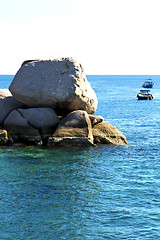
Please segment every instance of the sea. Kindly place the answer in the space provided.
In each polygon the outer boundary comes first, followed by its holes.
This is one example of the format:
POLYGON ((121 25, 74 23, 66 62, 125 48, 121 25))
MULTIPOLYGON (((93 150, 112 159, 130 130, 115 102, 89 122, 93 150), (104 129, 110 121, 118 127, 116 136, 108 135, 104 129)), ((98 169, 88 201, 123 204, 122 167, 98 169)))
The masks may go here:
MULTIPOLYGON (((128 144, 124 146, 108 145, 100 145, 96 147, 74 147, 70 148, 40 147, 0 147, 0 240, 123 240, 160 240, 160 76, 154 75, 87 75, 88 80, 95 91, 98 99, 98 107, 95 115, 103 116, 104 120, 117 127, 127 138, 128 144), (149 101, 136 100, 143 83, 147 78, 151 78, 155 86, 151 89, 153 100, 149 101)), ((0 88, 8 88, 14 76, 10 75, 0 75, 0 88)))

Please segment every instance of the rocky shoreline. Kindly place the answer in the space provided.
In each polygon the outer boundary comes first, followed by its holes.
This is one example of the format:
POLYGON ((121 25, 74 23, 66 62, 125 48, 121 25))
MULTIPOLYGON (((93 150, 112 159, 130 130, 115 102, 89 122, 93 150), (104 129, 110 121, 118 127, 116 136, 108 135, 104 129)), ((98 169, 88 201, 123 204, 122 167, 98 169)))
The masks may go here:
POLYGON ((19 144, 34 145, 57 146, 95 146, 98 144, 109 144, 124 145, 128 143, 124 135, 115 127, 103 120, 103 117, 93 115, 96 111, 98 103, 96 95, 86 77, 82 66, 78 61, 73 58, 59 58, 61 59, 47 60, 33 60, 25 61, 15 76, 9 88, 10 89, 0 89, 0 145, 11 145, 15 146, 19 144))

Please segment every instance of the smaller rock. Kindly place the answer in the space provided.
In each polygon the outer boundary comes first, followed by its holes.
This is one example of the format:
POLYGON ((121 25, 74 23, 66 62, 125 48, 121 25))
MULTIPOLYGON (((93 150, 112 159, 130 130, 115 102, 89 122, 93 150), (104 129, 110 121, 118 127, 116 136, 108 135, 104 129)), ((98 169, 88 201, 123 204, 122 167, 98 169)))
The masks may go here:
POLYGON ((11 97, 7 97, 3 99, 0 99, 0 113, 1 111, 0 118, 0 125, 3 125, 3 123, 5 119, 11 111, 12 111, 19 108, 19 107, 23 107, 25 105, 21 103, 14 98, 15 97, 9 96, 11 97))
POLYGON ((30 108, 28 109, 18 109, 18 111, 28 122, 28 124, 34 128, 38 129, 42 138, 45 138, 51 136, 55 127, 59 122, 60 120, 55 112, 52 108, 30 108))
POLYGON ((2 130, 1 128, 0 133, 0 145, 6 145, 8 141, 8 134, 6 130, 2 130))
POLYGON ((97 145, 98 143, 102 144, 108 144, 123 145, 127 144, 127 141, 125 137, 116 127, 112 125, 107 122, 103 121, 104 122, 99 123, 94 126, 93 127, 93 133, 94 141, 97 145))
POLYGON ((41 141, 41 137, 38 130, 34 128, 29 125, 27 119, 24 118, 17 110, 13 110, 8 116, 5 120, 4 123, 4 127, 8 132, 9 134, 15 138, 15 136, 17 136, 23 140, 25 141, 32 142, 39 142, 41 141))
POLYGON ((0 89, 0 99, 4 99, 6 97, 12 96, 11 92, 7 89, 0 89))
POLYGON ((97 124, 103 121, 105 119, 103 117, 99 116, 97 116, 89 114, 89 117, 91 121, 92 127, 97 124))
POLYGON ((91 122, 88 115, 86 111, 81 110, 77 110, 72 112, 62 119, 59 124, 53 135, 48 140, 48 145, 93 145, 93 139, 91 122))

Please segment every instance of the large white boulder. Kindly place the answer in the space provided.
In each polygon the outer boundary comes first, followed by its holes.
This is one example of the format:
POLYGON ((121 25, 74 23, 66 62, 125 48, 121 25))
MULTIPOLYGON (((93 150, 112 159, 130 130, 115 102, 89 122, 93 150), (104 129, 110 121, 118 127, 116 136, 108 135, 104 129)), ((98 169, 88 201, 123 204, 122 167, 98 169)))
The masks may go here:
POLYGON ((15 76, 9 88, 12 94, 16 99, 30 107, 51 107, 60 114, 64 115, 66 113, 71 112, 75 110, 84 110, 92 115, 96 111, 98 102, 96 95, 90 84, 85 76, 84 71, 81 65, 78 61, 73 58, 58 58, 60 59, 48 60, 37 60, 25 61, 15 76))

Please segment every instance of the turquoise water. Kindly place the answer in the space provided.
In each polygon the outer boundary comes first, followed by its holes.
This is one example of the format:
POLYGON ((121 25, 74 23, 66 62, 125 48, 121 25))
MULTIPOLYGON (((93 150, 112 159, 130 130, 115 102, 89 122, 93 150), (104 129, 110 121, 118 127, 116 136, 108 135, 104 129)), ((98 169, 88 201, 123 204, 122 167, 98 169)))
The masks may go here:
MULTIPOLYGON (((160 172, 160 133, 160 76, 150 76, 155 82, 154 88, 151 90, 154 97, 153 101, 137 101, 136 96, 142 84, 147 76, 87 76, 97 95, 99 102, 98 108, 96 114, 103 116, 105 120, 116 126, 119 130, 123 132, 129 143, 127 146, 102 146, 86 148, 58 148, 26 147, 22 148, 0 147, 0 239, 5 240, 11 240, 16 239, 21 240, 34 239, 38 240, 51 239, 55 240, 64 239, 83 240, 87 239, 100 240, 107 239, 119 240, 123 239, 132 240, 160 240, 160 182, 159 178, 160 172)), ((13 76, 0 76, 0 88, 7 88, 13 76)))

